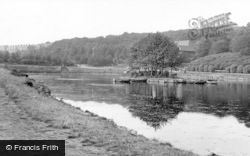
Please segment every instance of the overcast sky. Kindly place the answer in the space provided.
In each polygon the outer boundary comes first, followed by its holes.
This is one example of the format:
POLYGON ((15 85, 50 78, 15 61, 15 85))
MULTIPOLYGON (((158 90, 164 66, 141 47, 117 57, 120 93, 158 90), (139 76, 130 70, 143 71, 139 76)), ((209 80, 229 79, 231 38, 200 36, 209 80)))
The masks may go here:
POLYGON ((145 32, 152 32, 184 29, 189 28, 188 23, 189 19, 201 16, 206 19, 222 13, 232 12, 230 17, 231 21, 235 22, 240 26, 245 26, 250 20, 250 11, 249 7, 250 1, 246 0, 0 0, 0 45, 25 44, 33 44, 42 43, 48 41, 54 41, 67 38, 84 37, 92 37, 123 34, 125 32, 131 33, 132 32, 140 33, 145 32))

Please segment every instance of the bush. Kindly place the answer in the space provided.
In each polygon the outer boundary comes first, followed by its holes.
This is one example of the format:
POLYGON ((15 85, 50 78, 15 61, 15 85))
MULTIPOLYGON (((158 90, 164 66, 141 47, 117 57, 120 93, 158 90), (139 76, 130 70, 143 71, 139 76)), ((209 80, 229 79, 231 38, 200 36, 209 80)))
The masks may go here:
POLYGON ((234 64, 229 67, 230 69, 230 73, 236 73, 237 71, 237 66, 238 65, 234 64))
POLYGON ((134 71, 135 72, 131 72, 131 77, 138 77, 138 73, 134 71))
POLYGON ((138 76, 144 76, 144 74, 141 70, 139 73, 138 71, 138 76))
POLYGON ((208 72, 208 65, 204 65, 204 70, 203 68, 204 72, 208 72))
POLYGON ((215 70, 218 70, 219 68, 219 64, 215 64, 213 65, 215 70))
POLYGON ((243 73, 247 73, 245 74, 250 73, 250 65, 246 65, 248 66, 244 66, 243 69, 243 73))
POLYGON ((199 71, 202 72, 204 71, 204 64, 200 64, 199 67, 199 71))
POLYGON ((239 65, 237 68, 237 73, 243 73, 243 65, 239 65))
POLYGON ((168 70, 164 70, 166 71, 163 71, 162 76, 165 77, 169 77, 169 73, 168 70))
POLYGON ((226 73, 230 73, 230 67, 226 67, 225 69, 226 73))
POLYGON ((173 73, 168 76, 171 78, 176 78, 177 77, 177 73, 173 73))
POLYGON ((190 65, 189 65, 187 69, 189 71, 194 71, 194 67, 190 65))
POLYGON ((225 68, 230 66, 234 64, 238 65, 242 65, 245 66, 250 64, 250 55, 242 55, 239 53, 234 53, 226 52, 228 53, 215 54, 211 55, 201 58, 199 58, 195 60, 188 64, 188 66, 193 67, 199 67, 199 71, 203 71, 204 71, 204 65, 214 65, 215 70, 219 69, 220 70, 224 70, 225 68), (202 66, 203 66, 203 70, 202 70, 202 66))
POLYGON ((208 72, 214 72, 215 71, 215 67, 212 65, 211 64, 208 68, 208 72))
POLYGON ((222 70, 226 68, 227 67, 227 63, 226 62, 222 62, 219 67, 219 70, 222 70))
POLYGON ((245 34, 243 35, 238 37, 232 40, 231 47, 232 47, 232 51, 237 53, 238 52, 244 52, 242 53, 246 52, 248 53, 247 47, 248 48, 250 48, 250 36, 249 34, 245 34))
POLYGON ((228 52, 229 50, 229 42, 226 40, 219 40, 214 42, 213 42, 211 47, 210 50, 210 54, 217 54, 225 52, 228 52))
POLYGON ((241 49, 240 52, 241 55, 250 55, 250 48, 248 47, 241 49))
POLYGON ((34 64, 34 60, 30 59, 25 59, 21 60, 21 63, 25 64, 30 65, 34 64))
POLYGON ((151 76, 151 72, 149 71, 145 71, 144 74, 144 76, 148 76, 147 77, 151 76))
POLYGON ((191 71, 195 71, 195 67, 193 65, 191 68, 191 71))
POLYGON ((194 66, 194 71, 199 71, 199 66, 194 65, 196 66, 194 66))

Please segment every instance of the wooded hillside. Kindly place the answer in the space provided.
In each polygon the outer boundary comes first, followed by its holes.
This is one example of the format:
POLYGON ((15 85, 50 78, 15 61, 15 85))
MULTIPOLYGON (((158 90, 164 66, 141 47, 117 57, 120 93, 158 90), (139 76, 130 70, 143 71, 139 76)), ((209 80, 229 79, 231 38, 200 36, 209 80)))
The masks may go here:
MULTIPOLYGON (((10 53, 7 51, 0 51, 0 63, 23 64, 48 65, 64 65, 68 66, 78 64, 87 64, 95 66, 104 66, 122 64, 128 64, 128 56, 130 52, 132 47, 136 44, 143 38, 147 37, 150 33, 125 33, 121 35, 110 35, 105 37, 89 38, 81 38, 65 39, 53 42, 51 45, 37 49, 33 47, 29 47, 26 52, 20 52, 10 53)), ((234 31, 215 37, 210 38, 202 37, 192 41, 195 46, 195 55, 193 60, 199 58, 210 55, 224 53, 229 52, 228 55, 230 58, 230 53, 239 53, 246 56, 250 54, 250 24, 248 24, 247 27, 237 27, 234 31)), ((177 31, 171 31, 160 33, 175 41, 182 40, 188 40, 188 34, 189 30, 179 30, 177 31)))

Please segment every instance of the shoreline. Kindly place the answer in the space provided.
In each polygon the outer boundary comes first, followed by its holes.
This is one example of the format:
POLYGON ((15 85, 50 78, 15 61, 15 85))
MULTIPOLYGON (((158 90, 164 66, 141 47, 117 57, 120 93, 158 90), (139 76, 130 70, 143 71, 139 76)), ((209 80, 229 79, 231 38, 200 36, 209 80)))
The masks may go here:
POLYGON ((113 121, 98 116, 90 112, 81 110, 68 104, 59 101, 54 98, 44 96, 40 94, 39 95, 35 89, 24 85, 24 77, 17 77, 10 75, 10 71, 0 68, 0 121, 2 126, 0 128, 0 135, 3 140, 7 139, 11 140, 14 139, 25 139, 32 140, 40 139, 43 140, 52 139, 66 140, 66 155, 117 155, 154 155, 164 156, 162 155, 183 156, 193 156, 197 155, 190 152, 177 149, 173 147, 168 143, 161 143, 157 141, 148 139, 140 135, 135 134, 126 128, 117 126, 113 121))
MULTIPOLYGON (((52 66, 22 65, 6 65, 0 64, 0 68, 6 68, 6 67, 10 70, 14 69, 25 73, 55 74, 67 75, 68 74, 86 74, 101 75, 105 75, 122 76, 126 68, 120 67, 91 67, 87 66, 73 67, 66 67, 66 70, 62 70, 62 73, 61 70, 61 66, 52 66)), ((250 74, 234 73, 222 73, 212 72, 214 73, 208 72, 196 72, 188 71, 185 73, 181 72, 177 72, 177 77, 179 78, 193 80, 207 80, 209 79, 221 81, 236 82, 250 82, 250 74)), ((154 78, 159 80, 163 78, 161 78, 154 78)))
POLYGON ((79 67, 73 66, 64 67, 58 66, 47 66, 29 65, 12 65, 10 64, 6 65, 0 64, 0 68, 6 68, 10 70, 14 70, 14 69, 20 72, 27 73, 47 73, 71 74, 91 74, 110 75, 121 75, 127 69, 120 67, 91 67, 83 66, 79 67))
POLYGON ((250 82, 250 74, 234 73, 218 73, 200 72, 194 72, 188 71, 185 73, 180 72, 176 75, 180 78, 186 79, 201 80, 208 80, 208 79, 221 81, 236 82, 250 82))

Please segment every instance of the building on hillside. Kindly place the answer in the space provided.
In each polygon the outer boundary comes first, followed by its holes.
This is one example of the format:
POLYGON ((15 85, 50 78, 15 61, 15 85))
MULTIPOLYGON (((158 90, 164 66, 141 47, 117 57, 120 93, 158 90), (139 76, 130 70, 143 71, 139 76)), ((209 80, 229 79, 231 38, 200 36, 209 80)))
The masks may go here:
POLYGON ((195 56, 196 52, 195 47, 195 43, 189 40, 183 40, 179 41, 175 41, 175 42, 179 48, 180 50, 180 54, 184 56, 185 60, 185 62, 188 62, 192 60, 195 56))

